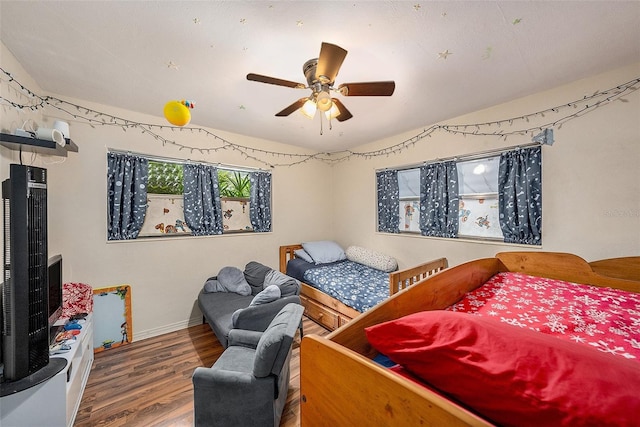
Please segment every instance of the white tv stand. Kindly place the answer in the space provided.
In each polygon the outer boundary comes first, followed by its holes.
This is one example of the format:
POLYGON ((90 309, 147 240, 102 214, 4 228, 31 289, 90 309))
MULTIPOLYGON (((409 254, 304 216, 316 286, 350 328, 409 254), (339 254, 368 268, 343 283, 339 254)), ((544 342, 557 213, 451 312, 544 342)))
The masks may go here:
POLYGON ((66 366, 53 377, 37 385, 16 393, 0 398, 0 426, 7 427, 43 426, 54 427, 72 427, 74 422, 89 375, 94 357, 93 348, 93 330, 92 315, 89 314, 71 350, 66 353, 54 355, 50 358, 66 358, 66 366))

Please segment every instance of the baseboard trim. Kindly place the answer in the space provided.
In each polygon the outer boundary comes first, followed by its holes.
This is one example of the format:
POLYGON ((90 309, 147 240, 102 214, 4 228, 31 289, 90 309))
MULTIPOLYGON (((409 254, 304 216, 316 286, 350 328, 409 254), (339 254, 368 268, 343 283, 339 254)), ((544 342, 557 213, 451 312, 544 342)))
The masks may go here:
POLYGON ((186 328, 197 325, 202 324, 202 315, 197 317, 191 318, 186 321, 178 322, 147 330, 141 331, 135 331, 134 336, 133 342, 145 339, 154 337, 186 328))

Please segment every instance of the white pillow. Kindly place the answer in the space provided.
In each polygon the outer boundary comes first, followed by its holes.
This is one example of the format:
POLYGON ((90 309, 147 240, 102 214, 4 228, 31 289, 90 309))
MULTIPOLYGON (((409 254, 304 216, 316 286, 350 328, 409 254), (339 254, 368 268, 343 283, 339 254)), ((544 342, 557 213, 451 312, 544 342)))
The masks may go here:
POLYGON ((349 246, 346 251, 346 257, 351 261, 359 263, 384 272, 391 272, 397 270, 398 266, 396 258, 368 249, 356 246, 349 246))
POLYGON ((315 264, 321 264, 333 262, 346 259, 346 255, 343 249, 334 241, 313 241, 311 242, 302 243, 304 250, 312 257, 315 264))

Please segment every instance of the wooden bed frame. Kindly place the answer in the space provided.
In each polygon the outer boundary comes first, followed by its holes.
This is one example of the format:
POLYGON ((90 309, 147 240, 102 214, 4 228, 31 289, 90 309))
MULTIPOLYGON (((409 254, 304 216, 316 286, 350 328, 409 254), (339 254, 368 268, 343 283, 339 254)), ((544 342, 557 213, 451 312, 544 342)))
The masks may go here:
POLYGON ((590 262, 589 264, 593 271, 598 274, 622 279, 638 281, 640 282, 640 256, 636 257, 629 257, 613 258, 590 262))
POLYGON ((489 426, 493 424, 437 393, 429 390, 387 370, 371 360, 376 354, 366 339, 363 328, 420 311, 443 309, 459 301, 463 295, 481 285, 498 272, 511 271, 572 282, 617 288, 640 293, 640 282, 616 277, 636 277, 626 270, 637 268, 638 257, 617 264, 617 270, 607 276, 595 273, 588 263, 580 257, 566 253, 532 252, 506 252, 497 254, 494 258, 481 259, 453 267, 413 285, 410 289, 393 296, 327 336, 306 335, 301 342, 301 426, 331 425, 336 426, 367 425, 406 426, 412 425, 431 426, 489 426))
MULTIPOLYGON (((302 304, 305 308, 305 315, 326 328, 332 331, 352 320, 361 313, 332 297, 305 283, 302 283, 300 296, 302 304)), ((440 258, 411 268, 390 273, 389 282, 389 294, 393 295, 419 281, 448 267, 447 258, 440 258)), ((301 244, 280 246, 279 259, 281 272, 286 273, 287 262, 295 257, 295 251, 302 248, 301 244)))

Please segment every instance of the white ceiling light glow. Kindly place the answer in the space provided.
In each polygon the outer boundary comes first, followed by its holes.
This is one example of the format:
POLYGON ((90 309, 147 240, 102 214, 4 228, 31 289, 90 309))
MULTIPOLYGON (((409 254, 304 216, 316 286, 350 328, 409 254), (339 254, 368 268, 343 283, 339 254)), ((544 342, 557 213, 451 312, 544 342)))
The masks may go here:
POLYGON ((333 103, 329 94, 327 91, 323 91, 318 94, 317 101, 317 108, 322 111, 325 112, 330 110, 333 105, 333 103))

